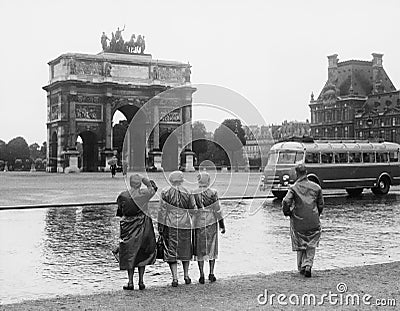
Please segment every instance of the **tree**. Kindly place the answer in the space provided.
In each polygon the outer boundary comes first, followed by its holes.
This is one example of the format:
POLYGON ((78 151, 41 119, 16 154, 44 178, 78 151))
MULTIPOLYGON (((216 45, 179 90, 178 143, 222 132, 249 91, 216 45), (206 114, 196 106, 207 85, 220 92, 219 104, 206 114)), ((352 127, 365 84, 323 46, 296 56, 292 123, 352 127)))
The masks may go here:
POLYGON ((8 156, 7 158, 7 146, 5 142, 1 140, 0 141, 0 160, 4 160, 3 161, 7 160, 8 156))
POLYGON ((199 159, 200 154, 206 152, 208 148, 208 146, 206 138, 206 132, 207 134, 206 128, 204 124, 198 121, 197 121, 193 123, 192 128, 192 140, 193 140, 192 144, 192 148, 193 150, 196 154, 199 159))
POLYGON ((39 159, 40 149, 39 151, 40 146, 36 143, 32 143, 34 144, 29 145, 30 157, 33 161, 37 159, 38 157, 39 159))
POLYGON ((28 159, 30 155, 30 151, 27 143, 24 138, 20 137, 16 137, 8 142, 7 146, 8 154, 8 159, 7 159, 10 163, 14 163, 16 159, 19 159, 24 160, 28 159))
POLYGON ((227 119, 214 131, 214 138, 216 142, 220 144, 223 149, 230 154, 230 160, 235 162, 236 170, 238 169, 237 166, 238 166, 237 159, 234 161, 234 156, 237 151, 241 150, 244 145, 246 144, 245 133, 242 127, 241 121, 237 119, 227 119))
POLYGON ((207 143, 207 151, 203 153, 200 154, 199 159, 199 163, 204 162, 202 161, 208 160, 212 161, 216 166, 227 165, 228 165, 229 161, 228 157, 224 149, 218 144, 212 141, 206 141, 207 143))
POLYGON ((41 148, 40 146, 39 157, 42 159, 46 159, 47 155, 47 143, 45 140, 42 144, 41 148))

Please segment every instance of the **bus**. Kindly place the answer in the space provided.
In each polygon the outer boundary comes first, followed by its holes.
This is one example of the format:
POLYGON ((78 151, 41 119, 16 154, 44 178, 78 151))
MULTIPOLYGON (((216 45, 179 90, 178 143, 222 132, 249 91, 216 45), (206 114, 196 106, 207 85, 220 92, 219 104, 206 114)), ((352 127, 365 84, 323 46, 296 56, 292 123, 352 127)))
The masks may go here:
POLYGON ((283 198, 286 194, 289 186, 295 182, 296 176, 294 168, 299 162, 306 165, 308 179, 320 185, 322 189, 345 189, 350 196, 356 196, 361 194, 365 188, 371 189, 376 196, 388 194, 391 185, 400 185, 400 164, 399 160, 400 144, 381 141, 376 142, 365 140, 340 140, 333 141, 307 139, 291 140, 279 142, 272 146, 269 152, 266 166, 260 184, 260 191, 270 189, 273 195, 278 198, 283 198))

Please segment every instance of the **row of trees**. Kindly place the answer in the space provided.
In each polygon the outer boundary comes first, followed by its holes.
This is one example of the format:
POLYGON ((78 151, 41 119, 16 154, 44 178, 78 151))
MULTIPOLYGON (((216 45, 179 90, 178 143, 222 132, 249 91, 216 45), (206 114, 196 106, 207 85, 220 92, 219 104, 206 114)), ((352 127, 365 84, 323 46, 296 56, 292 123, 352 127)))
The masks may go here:
POLYGON ((216 166, 234 166, 243 165, 244 163, 242 148, 246 143, 245 133, 240 120, 236 119, 225 119, 222 123, 215 131, 212 136, 207 138, 207 131, 205 125, 198 121, 194 122, 192 128, 192 135, 193 139, 192 148, 197 156, 197 162, 200 163, 206 160, 211 160, 216 166))
POLYGON ((46 165, 46 151, 47 147, 45 142, 40 146, 36 143, 28 145, 26 141, 23 137, 17 137, 12 139, 7 143, 1 140, 0 141, 0 170, 4 170, 6 165, 9 170, 27 170, 31 169, 33 163, 36 169, 45 169, 46 165))

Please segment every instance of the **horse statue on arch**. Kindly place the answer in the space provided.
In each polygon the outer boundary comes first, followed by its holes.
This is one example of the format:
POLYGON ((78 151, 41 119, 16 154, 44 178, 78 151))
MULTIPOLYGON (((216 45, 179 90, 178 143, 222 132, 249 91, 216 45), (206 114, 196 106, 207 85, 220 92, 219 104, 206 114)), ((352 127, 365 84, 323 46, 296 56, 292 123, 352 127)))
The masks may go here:
POLYGON ((142 54, 144 53, 145 45, 144 36, 143 38, 140 34, 136 39, 135 33, 134 35, 133 33, 129 41, 125 42, 125 49, 128 53, 137 54, 142 54))

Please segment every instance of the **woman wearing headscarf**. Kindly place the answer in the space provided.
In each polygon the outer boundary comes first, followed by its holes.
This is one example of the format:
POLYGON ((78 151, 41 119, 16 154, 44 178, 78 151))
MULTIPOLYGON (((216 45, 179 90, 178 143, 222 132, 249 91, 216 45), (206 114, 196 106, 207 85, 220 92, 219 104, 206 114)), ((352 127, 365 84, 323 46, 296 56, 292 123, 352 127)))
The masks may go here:
POLYGON ((215 282, 216 278, 214 274, 215 261, 218 256, 218 224, 223 235, 225 232, 225 226, 220 207, 217 191, 210 188, 210 177, 207 172, 203 172, 198 175, 198 187, 194 192, 195 200, 197 207, 194 224, 194 258, 198 261, 198 265, 200 274, 199 283, 203 284, 205 283, 204 272, 204 261, 209 260, 209 276, 208 278, 210 282, 215 282))
POLYGON ((130 190, 122 192, 117 199, 118 207, 117 212, 117 216, 122 217, 120 221, 119 265, 121 270, 127 270, 128 274, 128 284, 122 288, 125 290, 134 290, 133 281, 134 269, 138 266, 139 276, 139 290, 145 289, 143 278, 146 265, 154 264, 156 257, 156 245, 153 224, 151 218, 147 216, 148 210, 148 203, 157 191, 157 187, 154 182, 137 174, 130 175, 130 190), (141 189, 142 182, 148 189, 141 189))
POLYGON ((186 284, 190 284, 191 280, 189 276, 189 264, 192 257, 192 224, 191 220, 193 210, 195 207, 194 197, 182 184, 184 180, 182 171, 174 171, 169 176, 169 181, 171 185, 162 191, 160 201, 160 207, 158 215, 158 228, 164 244, 164 249, 163 260, 169 264, 172 276, 172 287, 178 287, 177 262, 178 260, 182 261, 184 273, 184 280, 186 284))

